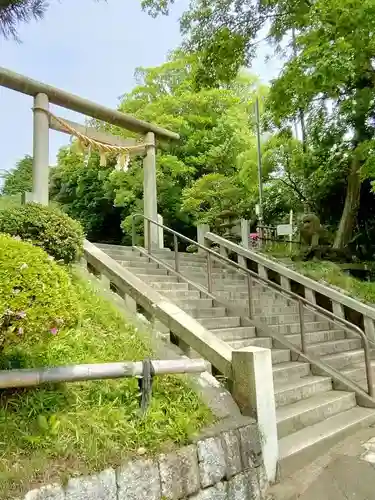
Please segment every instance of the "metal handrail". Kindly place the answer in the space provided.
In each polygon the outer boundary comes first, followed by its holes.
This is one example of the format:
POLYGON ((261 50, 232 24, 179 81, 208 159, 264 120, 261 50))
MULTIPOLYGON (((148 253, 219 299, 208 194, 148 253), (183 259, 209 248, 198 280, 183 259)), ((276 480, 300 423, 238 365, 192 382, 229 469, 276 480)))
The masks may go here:
POLYGON ((289 290, 284 289, 279 285, 261 276, 247 268, 237 263, 207 247, 148 217, 140 213, 132 214, 132 245, 136 247, 136 229, 135 222, 137 218, 141 218, 146 221, 147 251, 151 256, 152 252, 151 229, 151 224, 153 224, 169 233, 173 235, 175 260, 175 271, 179 273, 178 237, 202 250, 207 254, 207 289, 210 295, 212 292, 212 258, 216 259, 227 266, 244 272, 248 278, 249 316, 252 320, 252 285, 253 278, 284 296, 286 295, 298 303, 302 353, 306 354, 307 341, 306 343, 303 313, 304 306, 314 310, 321 316, 328 318, 337 323, 344 325, 345 329, 357 333, 361 338, 363 343, 367 385, 367 392, 369 396, 374 397, 374 393, 373 376, 371 364, 370 345, 369 339, 363 330, 357 326, 312 302, 304 298, 289 290))

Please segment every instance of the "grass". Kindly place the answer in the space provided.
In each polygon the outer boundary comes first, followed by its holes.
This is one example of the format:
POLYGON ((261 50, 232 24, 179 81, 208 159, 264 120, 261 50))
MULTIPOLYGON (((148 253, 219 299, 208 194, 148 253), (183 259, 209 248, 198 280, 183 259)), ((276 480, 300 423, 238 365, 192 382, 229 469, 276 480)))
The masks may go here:
POLYGON ((291 258, 295 256, 299 255, 300 249, 300 245, 293 242, 291 246, 289 242, 280 242, 268 242, 263 245, 261 251, 269 256, 276 258, 276 259, 281 258, 291 258))
MULTIPOLYGON (((127 458, 170 450, 175 446, 184 444, 205 425, 213 421, 213 416, 182 376, 163 376, 155 379, 151 406, 147 415, 142 419, 139 414, 138 388, 136 379, 126 379, 63 384, 24 390, 0 391, 0 499, 7 500, 39 485, 54 481, 65 481, 69 476, 101 470, 109 466, 117 466, 127 458)), ((59 333, 49 345, 48 351, 40 344, 27 353, 18 350, 6 353, 13 359, 14 366, 50 366, 75 363, 89 363, 128 360, 140 360, 152 354, 147 341, 133 326, 124 324, 123 316, 106 300, 96 295, 88 283, 75 276, 74 280, 83 310, 81 324, 77 328, 59 333)))
MULTIPOLYGON (((296 260, 293 263, 293 268, 302 274, 316 281, 319 281, 340 289, 344 293, 372 305, 375 305, 375 282, 371 282, 363 281, 347 274, 337 264, 327 261, 310 261, 304 262, 296 260)), ((273 242, 266 245, 262 248, 262 252, 269 256, 277 259, 288 258, 299 255, 300 250, 298 245, 293 245, 291 252, 288 243, 277 242, 273 242)))
MULTIPOLYGON (((293 269, 306 276, 316 281, 324 282, 324 283, 340 289, 344 293, 358 299, 371 305, 375 305, 375 282, 363 281, 347 274, 337 265, 332 262, 324 261, 311 261, 303 262, 296 260, 293 263, 293 269)), ((267 256, 277 259, 297 257, 300 251, 299 245, 293 245, 291 251, 288 243, 278 242, 272 242, 263 246, 262 250, 267 256)))
POLYGON ((341 270, 339 266, 331 262, 323 261, 317 262, 313 261, 307 262, 295 262, 294 267, 297 271, 317 281, 323 281, 328 284, 341 289, 346 294, 372 305, 375 305, 375 283, 360 280, 347 274, 341 270))

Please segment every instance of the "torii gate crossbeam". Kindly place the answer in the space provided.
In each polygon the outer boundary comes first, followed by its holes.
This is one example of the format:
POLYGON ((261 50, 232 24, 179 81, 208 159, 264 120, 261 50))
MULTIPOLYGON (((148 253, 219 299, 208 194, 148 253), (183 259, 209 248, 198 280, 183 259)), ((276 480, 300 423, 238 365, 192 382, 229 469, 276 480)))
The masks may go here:
MULTIPOLYGON (((91 117, 144 135, 147 146, 143 162, 144 178, 144 214, 153 220, 157 221, 156 161, 155 154, 156 143, 154 138, 179 140, 179 135, 173 132, 116 110, 111 109, 49 85, 37 81, 4 68, 0 67, 0 86, 8 88, 32 96, 34 100, 33 167, 33 196, 35 201, 44 204, 48 204, 49 154, 49 129, 51 125, 48 113, 49 109, 49 102, 91 117)), ((151 242, 152 246, 158 246, 158 235, 157 226, 151 224, 151 242)))

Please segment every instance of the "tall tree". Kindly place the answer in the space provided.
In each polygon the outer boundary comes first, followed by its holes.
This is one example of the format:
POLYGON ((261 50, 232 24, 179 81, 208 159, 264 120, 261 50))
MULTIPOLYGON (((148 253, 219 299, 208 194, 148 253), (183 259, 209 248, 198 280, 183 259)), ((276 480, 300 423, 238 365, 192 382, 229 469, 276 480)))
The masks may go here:
POLYGON ((25 157, 18 161, 14 169, 2 175, 3 181, 3 185, 1 190, 3 195, 13 195, 26 192, 32 191, 32 166, 33 160, 31 156, 27 155, 25 157))
POLYGON ((108 182, 114 163, 113 159, 109 160, 107 167, 100 167, 100 160, 98 154, 92 154, 86 163, 82 154, 75 152, 74 147, 65 147, 59 150, 57 167, 53 168, 51 174, 50 191, 51 199, 63 207, 68 214, 81 222, 90 240, 95 241, 121 242, 123 237, 120 226, 122 210, 114 207, 114 194, 108 182))
POLYGON ((274 82, 270 94, 270 104, 276 123, 282 123, 294 117, 301 106, 307 111, 322 111, 329 106, 330 110, 326 119, 343 127, 347 137, 344 154, 348 164, 347 181, 347 191, 342 214, 334 244, 335 248, 342 248, 350 241, 355 224, 360 201, 361 183, 361 170, 365 161, 363 149, 375 136, 374 118, 375 104, 373 55, 375 47, 373 36, 375 25, 375 3, 371 0, 318 0, 300 19, 300 33, 296 39, 298 54, 290 59, 285 65, 279 78, 274 82))
MULTIPOLYGON (((289 48, 290 57, 284 66, 280 76, 273 83, 269 101, 274 121, 278 125, 284 125, 302 114, 329 110, 326 121, 340 124, 345 128, 346 148, 339 163, 348 163, 346 196, 334 245, 340 249, 350 241, 356 221, 360 201, 361 175, 366 162, 365 152, 374 136, 374 71, 373 56, 374 52, 375 4, 372 0, 257 0, 192 0, 189 9, 182 18, 181 27, 188 45, 201 53, 201 73, 207 65, 204 79, 197 71, 197 84, 214 85, 231 78, 236 70, 252 57, 256 35, 268 20, 269 27, 268 38, 278 44, 294 30, 297 36, 289 48)), ((169 2, 165 0, 145 0, 142 5, 146 8, 165 13, 169 2)), ((330 154, 336 153, 334 145, 330 154)))
POLYGON ((20 22, 29 22, 33 19, 38 20, 42 18, 48 6, 47 0, 1 0, 0 5, 0 34, 6 38, 13 37, 17 39, 17 27, 20 22))
MULTIPOLYGON (((158 195, 159 209, 168 224, 180 231, 190 231, 192 227, 189 213, 181 210, 182 192, 204 175, 215 173, 230 177, 238 173, 241 168, 255 168, 255 162, 251 162, 246 153, 255 150, 255 143, 250 118, 254 98, 259 87, 257 80, 251 75, 241 75, 233 85, 220 88, 203 88, 197 92, 194 80, 197 61, 197 56, 177 52, 168 62, 159 67, 142 69, 137 70, 138 84, 132 92, 124 96, 119 109, 148 121, 155 122, 180 134, 178 143, 159 144, 157 160, 158 168, 158 195)), ((128 179, 121 173, 114 173, 113 180, 119 183, 115 202, 122 203, 124 193, 126 204, 131 199, 130 192, 139 192, 135 204, 139 207, 143 189, 141 175, 137 182, 138 190, 134 184, 130 188, 128 179), (126 183, 125 189, 120 186, 126 183)))
MULTIPOLYGON (((196 90, 193 77, 197 58, 178 52, 168 62, 156 68, 141 68, 137 70, 137 85, 132 91, 123 96, 119 109, 143 119, 176 131, 180 134, 180 140, 175 143, 157 142, 157 171, 158 209, 168 226, 194 237, 195 212, 182 209, 183 193, 204 175, 215 174, 230 178, 242 172, 244 177, 243 186, 253 185, 250 179, 256 179, 255 142, 250 119, 253 99, 259 86, 255 78, 250 75, 241 75, 231 87, 196 90)), ((92 190, 87 186, 88 192, 97 200, 105 197, 122 212, 124 233, 131 234, 130 214, 143 211, 143 172, 141 159, 133 159, 127 172, 119 172, 109 168, 106 178, 99 181, 100 166, 89 162, 92 178, 92 190)), ((70 154, 71 165, 61 158, 55 174, 60 177, 58 192, 53 194, 60 203, 65 203, 70 214, 73 206, 93 220, 98 220, 93 209, 92 218, 87 212, 94 207, 85 196, 85 190, 77 186, 83 181, 70 172, 76 167, 84 176, 82 156, 70 154)), ((107 125, 106 130, 116 134, 123 134, 122 130, 107 125)))

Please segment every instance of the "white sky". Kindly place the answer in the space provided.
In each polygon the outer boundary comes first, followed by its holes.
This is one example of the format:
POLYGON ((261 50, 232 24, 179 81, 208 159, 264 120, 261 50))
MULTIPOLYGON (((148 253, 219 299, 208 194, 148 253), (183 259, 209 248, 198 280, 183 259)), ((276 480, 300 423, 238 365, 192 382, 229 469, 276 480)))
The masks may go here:
MULTIPOLYGON (((18 44, 12 40, 0 40, 0 65, 17 72, 63 89, 110 107, 116 107, 120 96, 134 87, 134 69, 139 66, 155 66, 164 62, 169 51, 175 48, 180 42, 178 19, 188 4, 188 0, 177 0, 170 16, 153 19, 141 11, 140 0, 112 0, 97 3, 92 0, 51 0, 51 5, 43 21, 20 26, 19 32, 22 43, 18 44)), ((32 154, 32 99, 22 94, 0 87, 0 169, 10 169, 26 154, 32 154)), ((265 55, 269 52, 265 44, 258 44, 258 55, 251 70, 266 81, 277 75, 281 64, 277 61, 265 62, 265 55)), ((55 164, 57 150, 69 141, 68 136, 50 131, 50 163, 55 164)), ((59 110, 60 115, 83 123, 83 117, 67 110, 59 110)))

